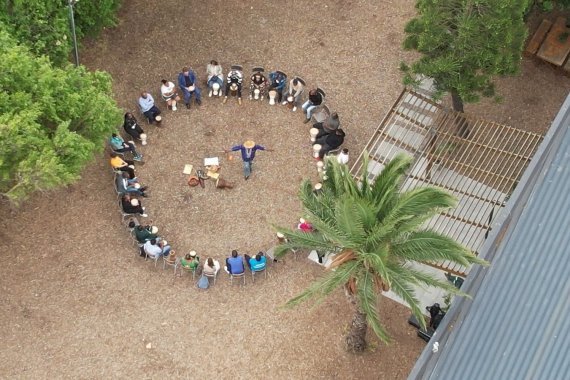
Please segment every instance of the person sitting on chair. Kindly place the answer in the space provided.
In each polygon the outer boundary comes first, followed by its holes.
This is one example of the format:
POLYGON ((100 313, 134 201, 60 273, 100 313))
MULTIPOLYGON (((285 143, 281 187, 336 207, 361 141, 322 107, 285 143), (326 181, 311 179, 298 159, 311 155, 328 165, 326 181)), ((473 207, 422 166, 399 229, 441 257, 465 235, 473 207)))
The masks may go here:
POLYGON ((148 257, 152 259, 157 259, 161 256, 165 257, 169 255, 171 249, 170 245, 167 244, 166 240, 162 240, 155 238, 144 243, 143 248, 148 257))
POLYGON ((187 67, 183 67, 178 76, 178 87, 182 90, 186 107, 189 109, 192 96, 195 96, 195 101, 198 106, 201 105, 201 92, 198 86, 196 75, 193 70, 192 70, 187 67))
POLYGON ((224 105, 227 101, 228 97, 233 91, 237 92, 238 102, 241 106, 242 98, 242 91, 243 73, 239 70, 233 66, 227 76, 226 84, 225 95, 223 102, 224 105))
POLYGON ((142 128, 138 123, 136 119, 132 113, 128 112, 124 114, 124 122, 123 127, 126 133, 132 137, 137 140, 141 140, 141 145, 147 145, 147 140, 146 142, 147 137, 142 128))
POLYGON ((134 235, 137 241, 142 244, 152 239, 158 239, 158 229, 156 226, 146 225, 148 226, 136 225, 135 221, 130 221, 128 226, 132 229, 134 235))
POLYGON ((216 96, 222 96, 222 87, 224 80, 222 66, 217 63, 219 62, 212 60, 207 66, 207 83, 209 90, 209 97, 216 96))
POLYGON ((249 99, 251 100, 256 99, 254 100, 259 100, 264 99, 267 86, 267 78, 263 74, 263 68, 257 67, 253 69, 255 70, 250 79, 250 90, 249 99))
POLYGON ((115 175, 115 183, 117 191, 121 194, 131 193, 136 195, 140 195, 147 198, 147 194, 145 192, 147 188, 146 186, 142 186, 135 180, 129 179, 129 174, 126 172, 122 172, 115 175))
POLYGON ((346 148, 344 148, 337 156, 337 162, 342 165, 344 165, 348 164, 349 160, 349 150, 346 148))
POLYGON ((251 271, 259 271, 265 269, 266 265, 266 258, 263 252, 259 252, 255 257, 250 257, 248 254, 244 255, 246 262, 248 266, 251 271))
POLYGON ((129 160, 123 160, 116 152, 111 152, 110 154, 111 160, 110 158, 110 163, 114 170, 124 171, 128 173, 131 180, 136 178, 134 168, 134 162, 129 160))
POLYGON ((316 140, 314 144, 319 144, 322 146, 318 156, 322 159, 326 153, 339 147, 343 144, 345 136, 345 132, 340 128, 338 128, 332 133, 323 136, 316 140))
POLYGON ((226 259, 226 265, 224 269, 225 269, 227 273, 232 274, 240 274, 244 273, 244 267, 243 258, 238 254, 237 250, 232 250, 232 252, 231 257, 227 258, 226 259))
POLYGON ((220 268, 220 264, 217 260, 213 260, 210 256, 205 262, 203 266, 203 274, 211 276, 215 276, 218 272, 220 268))
POLYGON ((126 142, 119 136, 113 132, 109 142, 114 152, 120 153, 131 152, 134 160, 138 161, 142 160, 142 155, 137 152, 134 144, 132 141, 126 142))
POLYGON ((277 91, 277 104, 282 102, 283 95, 287 82, 287 77, 284 72, 278 71, 274 71, 269 74, 270 89, 277 91))
POLYGON ((340 127, 340 122, 338 114, 334 111, 328 118, 327 120, 321 123, 317 123, 313 124, 313 128, 320 130, 316 137, 317 139, 328 134, 332 133, 340 127))
POLYGON ((306 117, 304 123, 308 123, 311 119, 312 113, 316 107, 322 104, 323 100, 322 94, 315 89, 309 90, 309 98, 302 106, 303 111, 306 117))
POLYGON ((176 92, 175 88, 175 84, 173 82, 162 79, 161 82, 162 84, 160 89, 162 98, 167 104, 167 108, 170 107, 173 111, 177 111, 177 102, 180 101, 180 98, 176 92))
POLYGON ((305 86, 301 81, 294 77, 290 82, 288 90, 287 98, 282 103, 282 105, 286 105, 289 101, 289 98, 292 98, 293 107, 292 110, 294 113, 299 105, 300 99, 304 91, 305 86))
POLYGON ((159 108, 155 104, 153 97, 147 91, 143 91, 138 101, 139 106, 141 111, 147 119, 149 124, 153 124, 154 122, 161 123, 161 117, 159 116, 161 112, 159 108))
POLYGON ((131 199, 130 195, 124 194, 121 198, 121 205, 124 213, 129 214, 139 214, 143 217, 149 216, 145 212, 145 208, 141 205, 139 200, 135 198, 131 199))
POLYGON ((193 271, 196 270, 199 264, 199 258, 197 255, 196 251, 191 251, 191 252, 185 255, 181 260, 181 264, 183 268, 188 269, 193 271))

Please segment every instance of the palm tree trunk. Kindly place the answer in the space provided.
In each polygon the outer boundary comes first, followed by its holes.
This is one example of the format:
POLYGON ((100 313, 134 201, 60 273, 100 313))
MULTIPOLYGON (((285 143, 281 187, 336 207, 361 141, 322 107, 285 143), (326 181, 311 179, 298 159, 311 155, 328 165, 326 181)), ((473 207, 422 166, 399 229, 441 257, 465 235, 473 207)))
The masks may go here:
POLYGON ((366 335, 368 327, 366 319, 366 315, 357 307, 351 323, 350 331, 349 332, 345 339, 348 351, 356 353, 361 353, 367 348, 366 335))

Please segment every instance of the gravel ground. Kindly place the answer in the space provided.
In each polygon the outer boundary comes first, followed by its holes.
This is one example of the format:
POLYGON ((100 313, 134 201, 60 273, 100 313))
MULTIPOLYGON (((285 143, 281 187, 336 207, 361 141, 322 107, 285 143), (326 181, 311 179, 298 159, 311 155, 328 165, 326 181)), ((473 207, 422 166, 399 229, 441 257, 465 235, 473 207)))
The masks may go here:
MULTIPOLYGON (((409 312, 402 306, 382 297, 380 313, 394 341, 387 347, 372 339, 372 349, 361 357, 344 353, 341 341, 353 313, 340 290, 318 307, 306 305, 288 311, 280 308, 286 300, 299 292, 323 271, 302 257, 270 266, 269 278, 232 286, 224 275, 208 291, 198 291, 190 276, 175 279, 169 271, 138 258, 120 219, 107 160, 103 155, 84 172, 81 183, 63 190, 35 197, 16 212, 1 204, 1 249, 10 255, 1 269, 2 299, 0 310, 3 365, 0 369, 1 378, 257 378, 404 379, 424 345, 406 321, 409 312)), ((333 1, 314 3, 291 1, 203 2, 126 0, 118 27, 108 31, 82 51, 81 59, 90 69, 105 69, 114 77, 114 91, 120 106, 133 111, 139 91, 146 88, 157 97, 161 77, 174 81, 182 65, 191 65, 204 81, 206 62, 215 58, 226 68, 232 63, 244 64, 246 75, 254 64, 304 77, 310 87, 318 85, 326 89, 328 106, 339 112, 347 137, 346 145, 355 157, 402 89, 398 63, 414 55, 400 51, 404 24, 414 13, 413 2, 333 1)), ((145 156, 145 165, 138 168, 139 178, 150 187, 151 198, 143 200, 152 220, 180 254, 195 249, 203 259, 209 256, 222 260, 233 249, 252 254, 275 244, 272 224, 293 225, 301 210, 296 195, 301 178, 317 179, 308 138, 308 126, 302 123, 302 115, 282 107, 245 101, 241 107, 233 100, 222 106, 220 99, 204 99, 202 107, 166 112, 162 128, 148 127, 149 145, 141 149, 145 156), (233 190, 217 190, 209 180, 205 189, 188 187, 182 171, 185 163, 200 166, 204 157, 220 155, 223 177, 236 184, 233 190), (244 182, 237 153, 230 159, 219 151, 250 138, 275 151, 259 152, 251 179, 244 182)), ((521 78, 500 79, 498 86, 506 101, 498 105, 487 101, 465 108, 480 117, 544 133, 570 88, 570 80, 550 67, 525 58, 521 78)))

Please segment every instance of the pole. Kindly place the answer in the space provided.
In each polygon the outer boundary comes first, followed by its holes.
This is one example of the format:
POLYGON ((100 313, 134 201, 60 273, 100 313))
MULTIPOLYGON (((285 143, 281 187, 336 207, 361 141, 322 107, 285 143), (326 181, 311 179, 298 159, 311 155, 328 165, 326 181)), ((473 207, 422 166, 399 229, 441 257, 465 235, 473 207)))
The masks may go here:
POLYGON ((76 0, 69 0, 68 2, 71 26, 73 41, 75 57, 75 66, 78 67, 79 65, 79 58, 77 42, 75 27, 74 15, 74 11, 73 7, 76 2, 76 0))

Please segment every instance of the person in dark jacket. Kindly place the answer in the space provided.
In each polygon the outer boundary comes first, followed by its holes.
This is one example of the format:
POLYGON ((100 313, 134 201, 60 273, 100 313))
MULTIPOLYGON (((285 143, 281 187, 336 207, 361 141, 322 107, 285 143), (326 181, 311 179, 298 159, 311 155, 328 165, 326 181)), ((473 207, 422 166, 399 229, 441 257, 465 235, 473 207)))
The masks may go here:
POLYGON ((142 145, 146 145, 147 143, 146 139, 147 137, 144 131, 137 121, 133 114, 127 111, 124 116, 124 122, 123 127, 126 133, 133 137, 135 140, 140 140, 142 145))
POLYGON ((141 205, 138 199, 131 199, 131 197, 127 194, 126 194, 122 196, 121 201, 121 205, 124 212, 124 213, 131 214, 139 214, 144 217, 146 217, 149 215, 145 214, 145 208, 141 205))
POLYGON ((315 89, 309 90, 309 98, 302 106, 303 111, 306 117, 304 123, 308 123, 310 121, 312 114, 316 107, 322 104, 323 100, 322 94, 315 89))
POLYGON ((277 104, 282 102, 283 93, 285 89, 287 82, 287 78, 286 74, 280 71, 274 71, 269 74, 270 91, 273 88, 277 93, 277 104))
POLYGON ((340 127, 340 122, 338 114, 334 111, 324 122, 318 123, 313 124, 313 128, 320 130, 316 137, 317 139, 328 134, 332 133, 340 127))
POLYGON ((322 159, 326 153, 339 147, 344 143, 345 133, 341 128, 337 128, 334 132, 321 137, 316 140, 314 144, 320 144, 322 147, 319 153, 319 157, 322 159))

